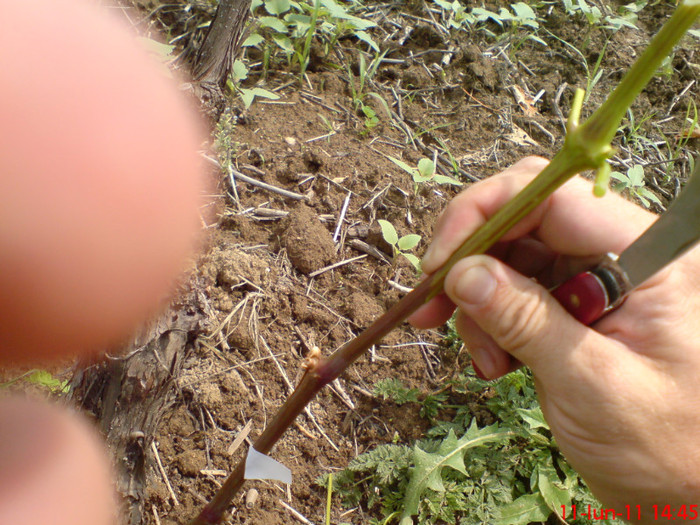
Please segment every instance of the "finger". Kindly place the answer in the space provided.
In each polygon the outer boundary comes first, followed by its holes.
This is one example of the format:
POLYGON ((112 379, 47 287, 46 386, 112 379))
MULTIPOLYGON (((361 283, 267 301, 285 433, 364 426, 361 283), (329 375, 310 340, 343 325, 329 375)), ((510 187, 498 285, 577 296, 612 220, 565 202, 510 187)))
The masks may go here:
POLYGON ((58 408, 23 399, 5 399, 0 402, 0 523, 18 525, 116 525, 116 501, 110 479, 109 461, 93 430, 75 415, 58 408))
POLYGON ((4 2, 3 15, 14 22, 0 31, 0 62, 3 66, 3 80, 0 84, 0 309, 1 360, 24 361, 82 351, 111 343, 125 336, 161 303, 194 247, 194 238, 199 226, 199 194, 203 184, 203 168, 197 153, 203 136, 201 123, 179 94, 177 86, 139 49, 126 30, 87 2, 38 0, 30 2, 4 2))
POLYGON ((494 339, 489 335, 475 322, 460 310, 456 313, 455 326, 463 341, 467 350, 471 356, 475 366, 475 370, 479 371, 482 379, 496 379, 522 366, 522 364, 498 346, 494 339))
POLYGON ((498 176, 489 178, 470 187, 452 200, 440 216, 434 230, 431 244, 424 256, 422 262, 423 271, 429 274, 434 272, 462 243, 472 233, 525 185, 516 185, 522 177, 528 178, 542 170, 548 164, 545 159, 537 157, 527 157, 505 170, 498 176))
POLYGON ((424 329, 436 327, 445 323, 452 315, 455 309, 454 303, 444 294, 440 294, 420 307, 408 318, 408 322, 413 326, 420 329, 424 329))
POLYGON ((571 317, 544 288, 489 256, 473 256, 458 262, 446 276, 445 291, 450 298, 482 331, 493 339, 496 348, 500 348, 531 368, 536 375, 564 380, 575 367, 571 366, 572 354, 584 348, 588 351, 593 347, 591 341, 596 339, 601 345, 603 337, 571 317))
MULTIPOLYGON (((592 195, 592 185, 578 176, 564 185, 505 235, 502 240, 506 241, 531 234, 557 253, 583 257, 602 254, 608 251, 620 252, 645 228, 654 220, 654 216, 609 191, 602 199, 592 195)), ((431 245, 423 260, 422 266, 426 273, 432 273, 480 226, 507 202, 518 194, 545 165, 544 159, 527 158, 500 174, 474 185, 451 201, 438 222, 431 245)))

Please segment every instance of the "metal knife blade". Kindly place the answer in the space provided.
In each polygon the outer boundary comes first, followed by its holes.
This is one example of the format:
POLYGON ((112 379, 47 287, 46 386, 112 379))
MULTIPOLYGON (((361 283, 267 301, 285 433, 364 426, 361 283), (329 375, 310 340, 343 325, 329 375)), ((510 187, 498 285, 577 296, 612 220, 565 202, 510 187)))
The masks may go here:
POLYGON ((627 294, 665 266, 680 256, 696 244, 700 238, 700 161, 698 161, 691 177, 683 190, 666 212, 618 257, 610 254, 594 269, 575 276, 552 291, 552 295, 576 318, 585 324, 590 324, 608 312, 621 304, 627 294))
POLYGON ((625 271, 633 288, 638 286, 666 265, 680 256, 693 246, 700 237, 700 177, 698 173, 700 169, 699 163, 682 192, 663 215, 655 222, 631 245, 619 256, 618 263, 625 271))

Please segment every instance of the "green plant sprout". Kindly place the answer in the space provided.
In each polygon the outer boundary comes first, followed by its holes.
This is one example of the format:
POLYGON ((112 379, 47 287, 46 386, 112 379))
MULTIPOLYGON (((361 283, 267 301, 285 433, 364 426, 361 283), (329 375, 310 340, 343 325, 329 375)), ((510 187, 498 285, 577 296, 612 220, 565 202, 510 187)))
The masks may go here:
POLYGON ((405 257, 414 267, 416 271, 420 271, 420 260, 416 255, 407 252, 417 247, 422 237, 416 234, 409 234, 399 237, 395 228, 390 222, 381 219, 377 221, 381 228, 382 236, 386 242, 392 246, 394 261, 400 256, 405 257))
POLYGON ((628 191, 630 195, 637 199, 645 208, 649 208, 652 202, 662 207, 662 202, 652 191, 645 187, 644 176, 644 170, 641 165, 636 164, 627 169, 625 173, 615 171, 611 173, 611 177, 619 182, 613 185, 613 189, 617 191, 628 191))
MULTIPOLYGON (((507 203, 465 241, 448 259, 441 268, 426 277, 409 293, 357 336, 328 356, 316 356, 308 360, 306 370, 297 386, 259 437, 254 441, 253 448, 262 455, 268 453, 307 405, 322 388, 340 376, 350 365, 427 301, 441 293, 446 275, 455 263, 467 256, 486 252, 509 230, 532 211, 565 182, 579 172, 590 169, 598 170, 598 189, 610 170, 607 159, 615 152, 610 144, 627 109, 650 80, 664 58, 672 52, 674 46, 692 25, 700 14, 700 0, 687 0, 680 4, 603 104, 583 124, 579 123, 584 95, 582 90, 577 91, 572 102, 563 146, 546 167, 517 195, 507 203)), ((234 497, 242 487, 245 477, 245 459, 229 476, 214 497, 189 525, 202 525, 219 523, 234 497)), ((459 470, 463 465, 457 456, 446 457, 439 453, 437 459, 429 457, 432 471, 438 473, 443 465, 459 470)), ((426 486, 439 487, 434 474, 416 484, 417 489, 426 486)), ((477 428, 478 435, 466 439, 464 446, 486 439, 477 428)), ((402 520, 407 524, 411 518, 405 511, 402 520)), ((461 443, 464 438, 453 438, 461 443)))
POLYGON ((367 32, 375 23, 353 15, 344 7, 334 0, 312 0, 308 1, 278 0, 252 0, 251 11, 256 14, 261 6, 267 14, 256 18, 257 28, 243 43, 243 47, 263 47, 267 62, 271 53, 266 36, 273 42, 273 46, 282 51, 285 55, 289 64, 298 64, 301 79, 304 75, 310 63, 311 45, 315 36, 319 36, 327 55, 341 36, 352 35, 375 51, 379 52, 379 47, 367 32))
POLYGON ((349 86, 353 103, 353 107, 356 112, 360 112, 364 118, 364 130, 360 133, 363 137, 379 124, 379 118, 375 110, 364 102, 368 96, 377 100, 389 118, 391 118, 391 111, 387 102, 381 95, 375 92, 366 93, 365 88, 377 70, 388 50, 385 51, 376 55, 368 66, 364 54, 360 51, 358 65, 358 83, 356 83, 355 77, 349 64, 346 68, 349 86))
POLYGON ((4 383, 0 383, 0 389, 4 389, 21 380, 25 380, 29 382, 44 388, 55 394, 64 394, 69 392, 70 390, 69 382, 57 379, 48 371, 40 369, 32 369, 13 379, 4 383))
MULTIPOLYGON (((508 27, 508 34, 510 38, 514 37, 520 28, 527 28, 537 31, 540 27, 538 18, 532 7, 524 2, 518 2, 511 5, 509 10, 503 7, 497 12, 480 7, 475 7, 468 12, 466 6, 458 0, 433 0, 433 2, 443 10, 446 26, 451 29, 458 30, 469 30, 473 28, 478 28, 492 38, 498 37, 486 27, 486 22, 491 21, 495 23, 500 27, 508 27)), ((529 32, 514 46, 518 47, 526 40, 531 40, 546 46, 547 44, 533 33, 529 32)))
POLYGON ((227 81, 226 85, 231 92, 239 94, 246 108, 250 107, 256 97, 274 100, 279 99, 279 95, 259 87, 247 88, 240 87, 240 83, 248 77, 248 68, 242 61, 236 60, 233 65, 231 76, 227 81))
POLYGON ((420 416, 432 421, 438 414, 441 409, 448 408, 458 408, 446 406, 447 395, 440 392, 432 394, 421 395, 420 390, 413 388, 406 388, 401 381, 395 378, 389 378, 379 381, 375 384, 373 392, 375 396, 383 398, 385 400, 390 399, 398 405, 402 405, 408 403, 416 403, 420 404, 420 416))
MULTIPOLYGON (((411 175, 414 182, 414 191, 417 191, 418 184, 433 181, 439 184, 447 184, 461 186, 461 182, 451 177, 442 175, 436 173, 436 159, 421 158, 415 168, 410 166, 406 163, 389 155, 384 155, 396 165, 411 175)), ((437 156, 437 152, 435 152, 435 157, 437 156)))
POLYGON ((586 0, 576 0, 575 4, 573 0, 563 0, 564 7, 568 15, 576 15, 580 14, 584 16, 591 27, 599 26, 606 29, 616 31, 623 27, 627 27, 633 29, 637 29, 637 13, 648 3, 644 0, 627 4, 620 7, 619 13, 613 14, 603 14, 597 6, 587 3, 586 0))

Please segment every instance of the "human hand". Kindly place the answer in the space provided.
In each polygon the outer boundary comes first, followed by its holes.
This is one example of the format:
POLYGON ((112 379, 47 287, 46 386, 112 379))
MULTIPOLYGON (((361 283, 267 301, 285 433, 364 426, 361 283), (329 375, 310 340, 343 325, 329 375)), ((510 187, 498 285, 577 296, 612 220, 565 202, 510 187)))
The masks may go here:
MULTIPOLYGON (((445 279, 445 293, 422 307, 410 319, 415 326, 424 328, 442 325, 457 307, 456 326, 480 371, 489 379, 497 378, 523 363, 532 369, 543 412, 562 451, 606 507, 623 512, 626 505, 642 507, 645 523, 653 523, 652 505, 679 507, 700 502, 700 449, 696 437, 700 432, 700 327, 695 317, 700 309, 700 250, 693 250, 637 288, 620 308, 588 328, 571 317, 546 290, 582 270, 583 266, 606 252, 620 253, 653 222, 655 216, 613 194, 595 199, 590 183, 578 178, 569 181, 509 232, 490 254, 466 258, 453 267, 445 279)), ((437 224, 433 242, 422 263, 425 273, 435 272, 461 242, 530 181, 547 163, 540 158, 526 158, 501 174, 468 188, 451 202, 437 224)))
MULTIPOLYGON (((159 308, 193 248, 199 225, 198 207, 203 180, 202 166, 196 152, 202 141, 202 128, 193 111, 184 104, 176 88, 142 52, 124 28, 88 2, 35 0, 28 2, 1 2, 4 23, 0 38, 0 218, 0 366, 38 364, 64 357, 95 352, 123 339, 159 308)), ((108 457, 95 431, 75 413, 34 401, 6 396, 0 399, 0 525, 111 525, 116 523, 116 508, 108 457)))

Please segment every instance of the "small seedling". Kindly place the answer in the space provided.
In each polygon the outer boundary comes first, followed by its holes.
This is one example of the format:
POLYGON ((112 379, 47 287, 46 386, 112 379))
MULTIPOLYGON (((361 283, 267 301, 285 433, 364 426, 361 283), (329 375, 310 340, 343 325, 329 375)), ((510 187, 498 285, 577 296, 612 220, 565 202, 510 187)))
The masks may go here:
POLYGON ((409 234, 399 238, 397 231, 391 223, 385 220, 380 219, 378 222, 381 228, 383 237, 386 242, 392 246, 394 258, 395 262, 399 255, 404 257, 414 266, 417 271, 420 271, 420 259, 415 255, 407 251, 412 250, 420 243, 421 236, 416 234, 409 234))
POLYGON ((5 383, 0 383, 0 389, 4 389, 21 380, 25 380, 48 390, 55 394, 63 394, 68 393, 70 389, 68 381, 62 381, 56 378, 48 371, 40 369, 33 369, 5 383))
POLYGON ((645 186, 644 175, 644 170, 641 165, 635 164, 624 173, 618 172, 612 172, 610 176, 618 182, 612 186, 617 191, 627 191, 640 202, 645 208, 649 208, 651 202, 656 204, 662 206, 660 199, 650 190, 645 186))
POLYGON ((375 23, 352 15, 348 9, 332 0, 311 0, 303 1, 281 0, 252 0, 251 11, 255 14, 260 8, 264 8, 266 15, 256 17, 257 29, 243 42, 243 47, 262 47, 266 49, 266 61, 271 53, 267 44, 269 40, 273 43, 272 48, 283 51, 289 65, 298 64, 301 79, 304 75, 309 65, 312 42, 316 39, 322 44, 327 54, 341 37, 352 35, 378 53, 379 48, 366 30, 376 25, 375 23))
POLYGON ((418 185, 425 182, 433 181, 439 184, 447 184, 461 186, 461 182, 451 177, 437 174, 436 171, 436 154, 433 160, 426 158, 421 158, 415 168, 400 160, 386 154, 386 157, 399 167, 411 175, 414 182, 414 191, 417 191, 418 185))
POLYGON ((240 87, 240 83, 248 77, 248 68, 242 61, 236 60, 233 65, 231 78, 227 82, 227 88, 233 93, 238 92, 246 108, 250 107, 256 97, 274 100, 279 99, 279 95, 259 87, 247 88, 240 87))

